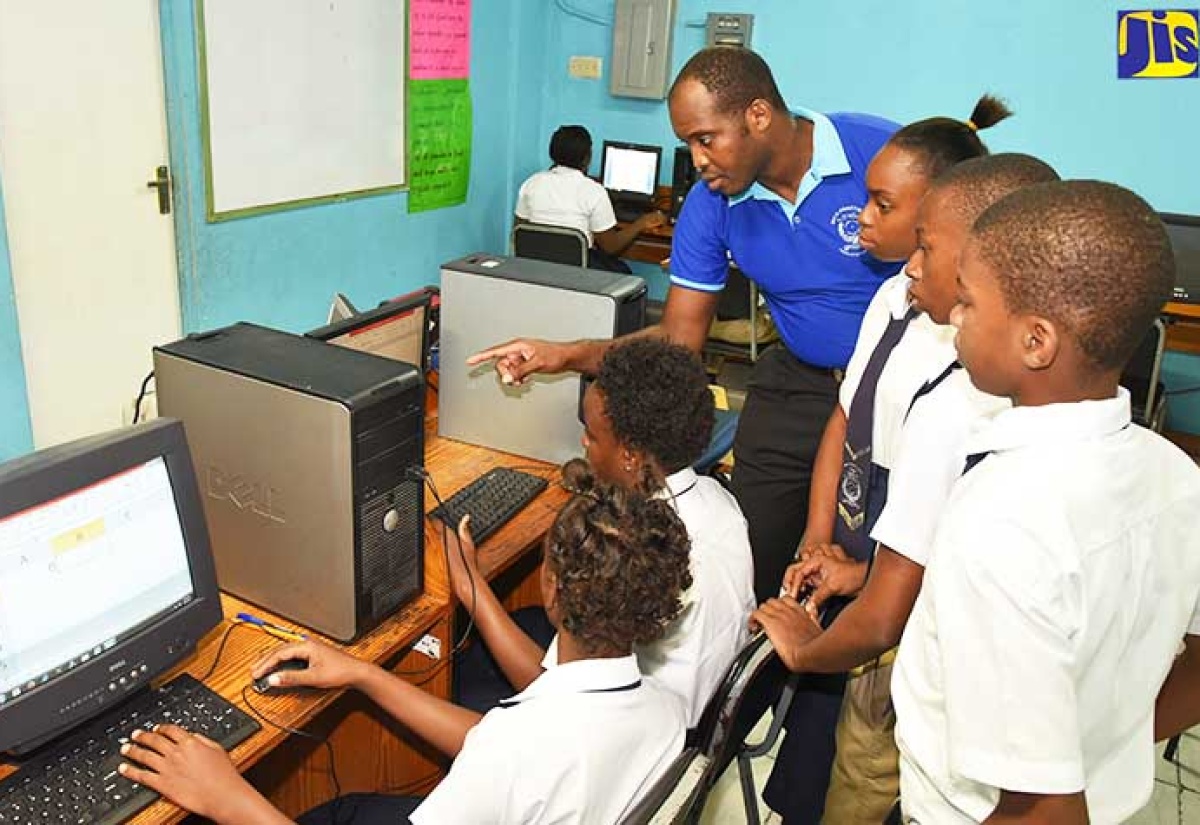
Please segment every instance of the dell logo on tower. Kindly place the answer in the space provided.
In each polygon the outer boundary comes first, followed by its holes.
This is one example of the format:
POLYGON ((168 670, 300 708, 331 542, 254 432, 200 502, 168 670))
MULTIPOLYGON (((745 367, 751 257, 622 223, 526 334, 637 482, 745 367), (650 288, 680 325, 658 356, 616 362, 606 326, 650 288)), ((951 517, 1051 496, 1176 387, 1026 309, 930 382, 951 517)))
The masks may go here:
POLYGON ((1199 76, 1198 44, 1200 40, 1197 9, 1187 10, 1137 10, 1117 11, 1118 78, 1195 78, 1199 76))
POLYGON ((285 523, 284 515, 277 499, 277 491, 267 484, 253 482, 238 474, 227 474, 214 466, 209 465, 204 475, 205 485, 205 492, 210 498, 231 502, 238 510, 251 512, 279 523, 285 523))

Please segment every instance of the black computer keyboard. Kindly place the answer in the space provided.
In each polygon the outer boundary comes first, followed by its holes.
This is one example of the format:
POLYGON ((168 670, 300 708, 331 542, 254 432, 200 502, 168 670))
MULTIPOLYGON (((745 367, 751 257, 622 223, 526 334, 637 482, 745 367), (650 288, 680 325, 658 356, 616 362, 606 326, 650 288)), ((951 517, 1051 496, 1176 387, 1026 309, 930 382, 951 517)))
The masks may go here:
POLYGON ((649 207, 638 205, 614 205, 614 216, 617 221, 621 223, 631 223, 637 220, 649 211, 649 207))
POLYGON ((116 767, 123 761, 119 749, 133 731, 169 722, 213 739, 229 751, 261 727, 250 716, 187 674, 181 674, 162 686, 139 694, 128 702, 115 707, 25 762, 16 773, 0 782, 0 823, 7 825, 18 823, 91 823, 95 825, 117 825, 158 799, 158 794, 119 775, 116 767))
POLYGON ((536 497, 548 485, 545 479, 519 471, 501 467, 491 469, 454 494, 442 505, 431 511, 429 515, 440 519, 452 528, 456 528, 463 515, 470 514, 469 528, 473 539, 477 544, 484 541, 536 497))

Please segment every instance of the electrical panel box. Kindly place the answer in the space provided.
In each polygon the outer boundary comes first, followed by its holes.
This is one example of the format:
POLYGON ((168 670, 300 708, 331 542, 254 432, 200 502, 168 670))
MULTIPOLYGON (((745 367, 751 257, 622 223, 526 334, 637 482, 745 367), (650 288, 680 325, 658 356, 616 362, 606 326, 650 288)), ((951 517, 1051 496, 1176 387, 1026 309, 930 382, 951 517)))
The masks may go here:
POLYGON ((610 77, 610 90, 613 95, 651 99, 665 99, 670 80, 671 46, 676 0, 616 0, 613 33, 613 50, 610 77))
POLYGON ((706 25, 706 46, 715 46, 726 45, 750 48, 753 23, 753 14, 709 12, 707 16, 706 25))

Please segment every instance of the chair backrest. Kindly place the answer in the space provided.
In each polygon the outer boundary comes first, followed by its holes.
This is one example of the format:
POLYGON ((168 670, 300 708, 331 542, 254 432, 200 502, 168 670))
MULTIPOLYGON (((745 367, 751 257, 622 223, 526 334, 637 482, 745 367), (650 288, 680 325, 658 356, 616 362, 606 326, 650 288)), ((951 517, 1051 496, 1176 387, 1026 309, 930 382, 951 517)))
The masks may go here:
POLYGON ((514 254, 518 257, 531 258, 568 265, 586 267, 588 263, 588 253, 589 245, 587 237, 582 231, 573 228, 531 223, 520 223, 513 227, 512 244, 514 254))
POLYGON ((733 758, 738 748, 768 708, 774 706, 790 674, 779 659, 765 633, 759 632, 746 644, 728 668, 722 681, 708 703, 696 728, 694 742, 709 759, 718 775, 733 758))
POLYGON ((693 746, 685 749, 672 763, 667 770, 654 784, 642 799, 620 820, 620 825, 681 825, 693 819, 699 799, 700 786, 708 761, 698 748, 693 746))
POLYGON ((1120 383, 1129 390, 1134 421, 1145 426, 1151 426, 1157 419, 1157 410, 1163 399, 1163 386, 1161 382, 1161 369, 1166 340, 1166 324, 1159 317, 1147 333, 1122 372, 1120 383))

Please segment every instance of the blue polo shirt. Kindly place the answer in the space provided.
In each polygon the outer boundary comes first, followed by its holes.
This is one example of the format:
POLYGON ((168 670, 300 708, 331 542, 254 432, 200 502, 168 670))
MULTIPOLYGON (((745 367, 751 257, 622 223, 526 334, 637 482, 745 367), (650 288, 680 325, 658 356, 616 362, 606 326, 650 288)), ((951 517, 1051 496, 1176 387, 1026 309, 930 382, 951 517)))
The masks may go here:
POLYGON ((795 113, 814 123, 812 163, 799 188, 795 205, 755 182, 748 190, 732 198, 712 191, 701 181, 690 190, 674 230, 671 258, 672 284, 682 288, 713 292, 724 289, 729 258, 760 287, 785 346, 799 359, 816 367, 844 367, 850 359, 866 307, 882 282, 899 271, 902 263, 880 263, 865 252, 858 242, 858 216, 867 199, 865 176, 870 161, 898 127, 890 121, 864 114, 822 114, 798 108, 795 113))

